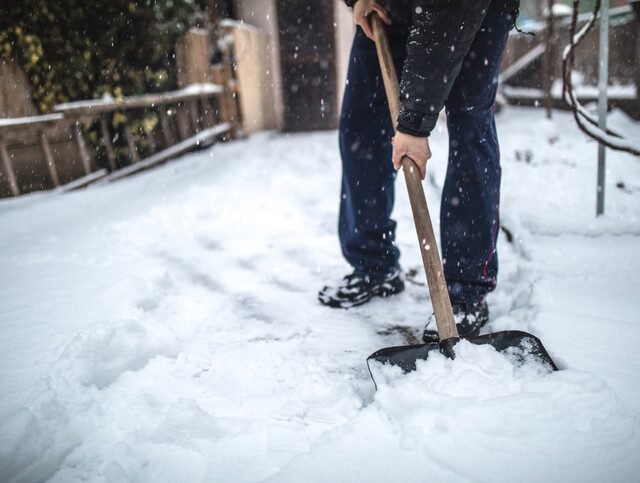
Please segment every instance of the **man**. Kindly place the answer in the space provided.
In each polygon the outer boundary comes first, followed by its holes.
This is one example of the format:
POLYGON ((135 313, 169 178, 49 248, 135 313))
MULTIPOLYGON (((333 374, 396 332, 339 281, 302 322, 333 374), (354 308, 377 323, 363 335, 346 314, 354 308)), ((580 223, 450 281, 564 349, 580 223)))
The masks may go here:
MULTIPOLYGON (((416 162, 423 180, 430 155, 429 138, 442 108, 446 108, 449 139, 449 158, 440 214, 441 244, 445 274, 460 336, 474 336, 490 317, 485 296, 495 288, 498 268, 496 248, 501 167, 493 110, 500 61, 509 32, 513 27, 519 5, 518 0, 387 0, 387 4, 379 4, 374 0, 345 0, 353 8, 354 20, 358 26, 353 44, 339 127, 339 141, 343 167, 342 194, 339 219, 339 235, 343 254, 355 270, 337 286, 322 288, 318 299, 327 306, 347 308, 362 304, 377 296, 388 297, 404 290, 399 267, 399 249, 394 245, 395 223, 390 217, 393 205, 395 173, 404 154, 416 162), (388 24, 387 31, 396 68, 400 77, 401 110, 398 119, 397 134, 392 141, 393 130, 369 20, 374 11, 388 24)), ((438 339, 433 316, 422 335, 426 343, 438 339)))

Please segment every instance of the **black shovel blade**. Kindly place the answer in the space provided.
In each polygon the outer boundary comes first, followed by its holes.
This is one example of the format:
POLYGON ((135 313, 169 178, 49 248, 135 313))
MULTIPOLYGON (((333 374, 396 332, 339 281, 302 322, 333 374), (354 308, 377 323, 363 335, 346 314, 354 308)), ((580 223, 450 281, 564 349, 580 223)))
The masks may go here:
MULTIPOLYGON (((535 361, 548 367, 549 371, 557 371, 558 369, 541 342, 536 336, 522 331, 502 331, 464 339, 474 344, 479 345, 489 344, 498 351, 507 355, 517 364, 521 365, 528 361, 535 361)), ((450 356, 451 345, 435 342, 425 344, 389 347, 378 350, 367 358, 368 366, 372 360, 384 364, 388 364, 400 367, 404 373, 414 371, 418 360, 426 360, 433 351, 444 353, 450 356)))

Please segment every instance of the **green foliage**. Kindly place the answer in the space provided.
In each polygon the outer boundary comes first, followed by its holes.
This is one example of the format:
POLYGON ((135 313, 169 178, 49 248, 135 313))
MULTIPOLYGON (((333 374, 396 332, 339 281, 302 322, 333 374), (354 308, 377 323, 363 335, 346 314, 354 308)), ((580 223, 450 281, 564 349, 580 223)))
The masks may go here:
POLYGON ((17 60, 30 78, 35 103, 41 112, 49 112, 55 103, 99 97, 108 93, 115 97, 167 90, 176 87, 176 71, 174 57, 174 48, 177 38, 192 25, 195 0, 9 0, 3 7, 0 16, 0 57, 17 60))

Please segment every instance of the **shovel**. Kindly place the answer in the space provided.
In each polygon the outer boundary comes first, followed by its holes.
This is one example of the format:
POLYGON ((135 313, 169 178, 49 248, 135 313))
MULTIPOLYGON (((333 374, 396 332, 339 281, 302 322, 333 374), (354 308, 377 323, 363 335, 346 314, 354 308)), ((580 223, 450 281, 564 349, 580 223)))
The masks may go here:
MULTIPOLYGON (((455 357, 455 345, 460 339, 455 322, 446 281, 433 230, 419 171, 413 160, 405 155, 402 160, 402 166, 419 243, 420 250, 437 327, 439 342, 423 344, 382 348, 368 357, 367 362, 371 373, 371 361, 397 366, 405 372, 415 371, 417 361, 427 359, 430 353, 437 351, 451 358, 455 357)), ((547 367, 549 371, 559 370, 538 338, 531 334, 521 331, 503 331, 465 339, 476 345, 490 344, 498 351, 505 354, 516 364, 523 364, 530 360, 547 367)), ((376 47, 391 116, 395 128, 400 106, 398 82, 383 22, 374 12, 371 18, 376 47)))

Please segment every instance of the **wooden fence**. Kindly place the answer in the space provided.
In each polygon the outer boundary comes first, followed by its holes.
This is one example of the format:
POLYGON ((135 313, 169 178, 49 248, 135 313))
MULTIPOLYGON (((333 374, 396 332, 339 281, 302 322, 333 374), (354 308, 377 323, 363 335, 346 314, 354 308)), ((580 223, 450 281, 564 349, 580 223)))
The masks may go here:
MULTIPOLYGON (((283 108, 276 94, 276 90, 279 86, 275 84, 275 76, 273 70, 271 39, 267 33, 248 24, 230 20, 224 20, 219 23, 221 45, 225 52, 226 61, 232 71, 234 92, 238 97, 239 110, 243 128, 246 133, 251 133, 267 129, 275 129, 281 127, 281 116, 283 108)), ((214 76, 228 77, 232 74, 225 73, 226 65, 214 66, 214 76)))
MULTIPOLYGON (((257 131, 279 127, 282 108, 278 103, 273 78, 270 39, 266 33, 247 24, 227 20, 219 22, 215 36, 213 29, 191 28, 176 45, 176 59, 181 89, 176 91, 115 99, 86 100, 56 105, 54 115, 28 115, 36 109, 26 110, 1 110, 11 118, 0 119, 0 197, 15 196, 32 191, 55 188, 66 190, 75 189, 100 180, 114 180, 155 165, 204 143, 210 143, 224 136, 232 138, 257 131), (215 44, 222 54, 222 62, 213 65, 211 51, 215 44), (141 118, 154 119, 153 127, 149 128, 141 122, 141 118), (93 135, 87 143, 87 127, 93 135)), ((0 86, 16 85, 15 78, 6 75, 20 69, 3 63, 0 72, 0 86)), ((0 91, 0 100, 16 98, 15 92, 0 91)), ((17 103, 30 105, 30 100, 26 98, 17 103)), ((8 107, 15 106, 16 102, 9 102, 8 107)))
POLYGON ((57 105, 55 114, 14 119, 0 119, 0 155, 3 170, 0 179, 0 195, 16 195, 39 189, 47 189, 64 185, 62 189, 75 189, 99 180, 114 180, 160 163, 205 143, 210 143, 230 133, 234 120, 226 119, 220 109, 221 100, 227 90, 221 85, 208 83, 192 85, 177 91, 113 99, 80 101, 57 105), (127 121, 121 126, 126 143, 126 159, 118 158, 114 143, 115 132, 111 119, 116 112, 139 119, 143 115, 159 120, 148 130, 141 127, 134 132, 127 121), (97 165, 95 152, 87 146, 82 132, 83 126, 97 123, 104 155, 104 168, 97 165), (42 173, 48 173, 44 179, 42 173))

